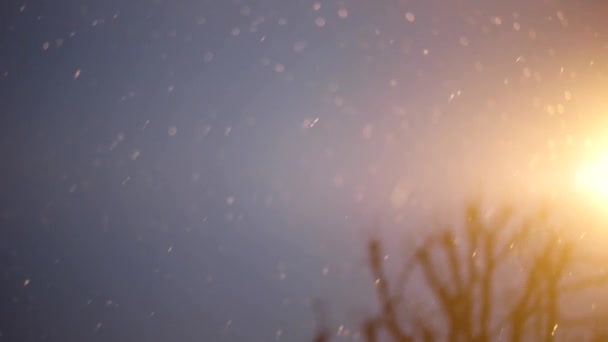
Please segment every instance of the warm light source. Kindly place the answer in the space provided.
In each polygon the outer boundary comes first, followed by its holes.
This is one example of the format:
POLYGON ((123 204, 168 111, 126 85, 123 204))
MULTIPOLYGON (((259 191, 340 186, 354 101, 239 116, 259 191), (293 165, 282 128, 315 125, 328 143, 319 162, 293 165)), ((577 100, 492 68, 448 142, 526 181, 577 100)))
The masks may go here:
POLYGON ((578 188, 596 197, 606 200, 608 200, 608 151, 606 151, 597 159, 585 165, 578 170, 576 177, 576 183, 578 188))

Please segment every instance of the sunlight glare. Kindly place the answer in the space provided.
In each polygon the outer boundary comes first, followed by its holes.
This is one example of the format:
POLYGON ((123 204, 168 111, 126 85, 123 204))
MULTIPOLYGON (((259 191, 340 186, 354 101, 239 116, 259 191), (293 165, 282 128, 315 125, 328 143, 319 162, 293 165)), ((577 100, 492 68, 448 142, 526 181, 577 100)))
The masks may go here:
POLYGON ((608 151, 605 151, 599 158, 592 162, 581 167, 578 171, 576 177, 576 184, 579 189, 593 196, 604 200, 608 200, 608 151))

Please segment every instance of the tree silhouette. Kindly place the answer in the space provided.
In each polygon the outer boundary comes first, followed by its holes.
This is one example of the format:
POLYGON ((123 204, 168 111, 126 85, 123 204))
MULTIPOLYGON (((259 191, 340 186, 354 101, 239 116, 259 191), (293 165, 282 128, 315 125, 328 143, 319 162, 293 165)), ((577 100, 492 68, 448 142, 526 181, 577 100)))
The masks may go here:
MULTIPOLYGON (((578 339, 597 341, 608 341, 608 336, 601 329, 608 321, 597 310, 588 315, 580 314, 585 306, 585 294, 608 282, 608 273, 601 268, 597 270, 580 239, 571 238, 548 220, 547 210, 540 210, 531 214, 516 214, 512 207, 504 206, 488 218, 482 217, 479 202, 471 202, 466 209, 463 227, 444 227, 426 237, 421 244, 414 247, 394 280, 388 277, 384 261, 383 247, 379 239, 371 239, 367 247, 368 263, 374 281, 379 311, 361 323, 359 332, 364 341, 373 342, 380 340, 381 335, 394 342, 425 341, 546 341, 578 339), (422 290, 408 291, 417 281, 422 283, 422 290)), ((316 342, 330 341, 329 330, 325 327, 315 337, 316 342)))

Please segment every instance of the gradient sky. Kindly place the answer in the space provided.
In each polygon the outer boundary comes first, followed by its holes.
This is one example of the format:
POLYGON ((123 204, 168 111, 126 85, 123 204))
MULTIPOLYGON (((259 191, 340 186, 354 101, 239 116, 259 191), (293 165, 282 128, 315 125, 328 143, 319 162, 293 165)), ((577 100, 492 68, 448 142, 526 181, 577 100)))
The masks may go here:
POLYGON ((370 225, 380 216, 383 236, 392 239, 424 228, 428 215, 453 212, 464 197, 479 190, 499 197, 517 194, 558 196, 569 191, 573 168, 592 146, 606 146, 606 78, 608 50, 608 5, 605 1, 357 0, 148 1, 6 0, 0 4, 0 266, 0 341, 305 341, 314 332, 311 299, 320 297, 328 303, 333 325, 351 325, 372 309, 370 285, 363 257, 364 241, 373 233, 370 225))

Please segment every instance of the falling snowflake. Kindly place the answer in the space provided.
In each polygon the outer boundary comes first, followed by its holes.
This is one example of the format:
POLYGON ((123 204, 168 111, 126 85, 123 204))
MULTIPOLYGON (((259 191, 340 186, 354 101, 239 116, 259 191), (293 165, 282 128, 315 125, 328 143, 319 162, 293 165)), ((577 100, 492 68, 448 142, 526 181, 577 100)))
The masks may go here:
POLYGON ((281 73, 285 71, 285 66, 282 64, 276 64, 274 68, 274 71, 278 73, 281 73))
POLYGON ((204 61, 207 62, 211 62, 214 58, 214 54, 211 52, 206 52, 203 56, 204 61))
POLYGON ((519 22, 514 22, 513 24, 513 28, 515 31, 519 31, 521 28, 521 26, 519 22))
POLYGON ((251 9, 249 7, 245 6, 244 6, 240 8, 240 14, 243 16, 249 16, 251 13, 251 9))
POLYGON ((307 46, 307 42, 303 41, 299 41, 295 43, 294 42, 293 49, 296 52, 300 52, 304 51, 304 50, 307 46))
POLYGON ((459 38, 459 42, 461 46, 465 47, 469 46, 469 40, 466 36, 462 36, 459 38))
POLYGON ((405 15, 406 20, 411 23, 415 21, 415 17, 414 13, 410 12, 406 12, 405 15))
POLYGON ((171 136, 175 136, 177 133, 177 127, 175 126, 170 126, 168 129, 168 135, 171 136))

